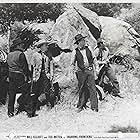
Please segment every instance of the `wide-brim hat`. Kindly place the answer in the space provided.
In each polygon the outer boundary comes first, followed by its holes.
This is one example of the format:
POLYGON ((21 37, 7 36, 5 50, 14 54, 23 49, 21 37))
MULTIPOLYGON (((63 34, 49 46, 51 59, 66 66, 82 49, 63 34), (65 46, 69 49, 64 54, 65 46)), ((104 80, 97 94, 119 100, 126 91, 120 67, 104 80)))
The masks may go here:
POLYGON ((44 44, 48 45, 50 43, 48 42, 44 39, 42 39, 38 41, 38 43, 37 41, 35 45, 38 49, 39 48, 44 44))
POLYGON ((106 41, 101 38, 98 38, 97 40, 97 44, 103 43, 104 45, 105 42, 106 41))
POLYGON ((83 36, 80 34, 79 34, 75 36, 75 40, 77 40, 73 43, 76 44, 81 40, 84 38, 88 37, 87 36, 83 36))

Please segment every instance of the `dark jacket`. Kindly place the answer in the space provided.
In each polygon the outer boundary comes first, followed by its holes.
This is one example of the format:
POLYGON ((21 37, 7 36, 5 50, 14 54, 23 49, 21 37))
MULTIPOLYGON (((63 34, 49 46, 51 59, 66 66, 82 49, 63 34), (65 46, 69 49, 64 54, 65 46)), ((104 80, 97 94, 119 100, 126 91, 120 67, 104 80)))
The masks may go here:
POLYGON ((25 55, 22 51, 18 49, 19 50, 16 50, 12 52, 9 53, 7 59, 7 61, 9 69, 9 76, 11 76, 11 73, 20 73, 26 75, 27 77, 31 76, 31 73, 28 67, 28 65, 25 55))
MULTIPOLYGON (((76 52, 75 61, 74 59, 75 63, 77 60, 77 66, 83 71, 85 69, 83 56, 78 48, 77 47, 76 52)), ((86 49, 85 47, 86 51, 86 53, 89 64, 89 66, 92 66, 93 62, 93 57, 91 51, 90 50, 86 45, 86 49)))

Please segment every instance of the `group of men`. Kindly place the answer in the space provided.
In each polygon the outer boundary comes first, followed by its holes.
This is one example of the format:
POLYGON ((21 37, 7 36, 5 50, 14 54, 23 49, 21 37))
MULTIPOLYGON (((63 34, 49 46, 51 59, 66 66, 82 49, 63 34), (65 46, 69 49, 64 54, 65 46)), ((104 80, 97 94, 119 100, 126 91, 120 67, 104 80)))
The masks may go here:
POLYGON ((22 94, 17 101, 18 101, 19 105, 16 115, 17 114, 24 110, 27 112, 28 117, 33 117, 37 116, 36 111, 38 103, 38 98, 41 94, 45 86, 46 92, 47 90, 46 96, 46 100, 48 100, 49 102, 50 94, 51 82, 53 74, 53 67, 52 60, 44 54, 46 52, 48 48, 48 44, 45 40, 41 40, 35 45, 36 47, 31 60, 30 60, 31 65, 30 69, 24 52, 26 48, 25 44, 26 43, 19 38, 15 40, 14 41, 12 46, 12 51, 8 54, 7 61, 9 69, 9 91, 8 112, 8 116, 10 117, 14 116, 14 106, 17 92, 21 92, 22 94), (33 97, 31 97, 31 92, 33 95, 33 97))
POLYGON ((74 58, 72 61, 73 65, 77 64, 77 70, 76 75, 78 80, 79 92, 78 91, 79 96, 79 100, 77 106, 78 110, 76 111, 80 112, 85 108, 87 107, 86 102, 87 104, 88 99, 90 99, 91 109, 92 110, 96 112, 98 112, 99 108, 98 107, 98 100, 96 88, 95 83, 95 73, 98 77, 97 82, 100 76, 101 78, 103 74, 107 76, 111 82, 112 83, 111 94, 116 97, 121 97, 119 98, 123 97, 119 95, 120 91, 119 84, 114 72, 109 63, 109 50, 105 45, 104 41, 103 40, 99 38, 97 41, 97 47, 94 48, 94 51, 91 50, 91 46, 87 46, 85 40, 86 37, 85 37, 80 34, 79 34, 75 36, 75 44, 77 44, 77 48, 73 51, 74 58), (102 70, 103 66, 104 68, 103 73, 102 71, 102 70))
MULTIPOLYGON (((30 69, 24 52, 26 48, 25 43, 19 38, 14 41, 12 47, 11 45, 12 51, 8 54, 7 61, 9 69, 9 89, 8 112, 8 116, 11 117, 15 115, 14 110, 14 106, 17 92, 21 92, 22 94, 18 100, 19 104, 18 110, 16 114, 20 113, 23 110, 27 112, 28 117, 33 117, 37 116, 36 112, 38 104, 38 98, 41 94, 44 89, 46 94, 46 104, 51 103, 50 95, 51 91, 51 82, 53 78, 53 59, 46 53, 48 49, 49 44, 47 41, 43 40, 38 41, 35 46, 35 51, 32 56, 30 69), (31 93, 33 93, 33 97, 31 99, 31 93)), ((76 111, 80 112, 87 107, 86 104, 89 98, 90 99, 91 109, 96 112, 98 112, 98 100, 97 93, 95 85, 95 75, 94 77, 95 71, 99 75, 99 69, 102 65, 106 65, 105 73, 112 83, 113 84, 112 95, 115 96, 120 96, 119 84, 115 75, 113 71, 108 62, 109 51, 107 47, 104 46, 104 42, 101 40, 97 40, 97 47, 92 52, 90 46, 86 46, 85 39, 81 34, 75 35, 75 43, 77 47, 72 53, 74 56, 72 62, 73 65, 77 67, 76 75, 78 80, 79 93, 79 98, 77 106, 78 110, 76 111)), ((53 107, 53 102, 52 105, 53 107)))

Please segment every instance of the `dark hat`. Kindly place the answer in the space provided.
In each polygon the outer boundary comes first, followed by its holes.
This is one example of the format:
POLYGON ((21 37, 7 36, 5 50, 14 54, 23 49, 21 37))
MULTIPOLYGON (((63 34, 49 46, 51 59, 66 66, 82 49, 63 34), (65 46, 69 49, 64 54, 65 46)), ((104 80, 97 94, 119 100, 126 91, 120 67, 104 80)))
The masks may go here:
POLYGON ((23 43, 25 43, 25 41, 20 39, 21 38, 17 38, 13 41, 13 45, 12 43, 11 47, 15 47, 20 44, 23 43))
POLYGON ((103 43, 104 45, 105 41, 101 38, 98 38, 97 40, 97 44, 103 43))
POLYGON ((84 37, 80 34, 76 35, 75 38, 76 42, 73 44, 77 44, 81 39, 88 37, 86 36, 84 37))

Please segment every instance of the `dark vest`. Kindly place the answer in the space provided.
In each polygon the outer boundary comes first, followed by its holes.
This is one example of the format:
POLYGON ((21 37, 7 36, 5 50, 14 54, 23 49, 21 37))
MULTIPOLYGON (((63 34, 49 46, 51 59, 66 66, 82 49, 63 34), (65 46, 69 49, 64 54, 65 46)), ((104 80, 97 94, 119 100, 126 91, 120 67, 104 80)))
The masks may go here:
MULTIPOLYGON (((75 63, 77 60, 77 66, 82 70, 84 70, 85 66, 84 65, 84 59, 82 54, 78 48, 76 50, 75 63)), ((89 64, 89 66, 92 66, 93 61, 93 57, 91 52, 87 46, 86 47, 86 53, 89 64)))
POLYGON ((19 57, 22 52, 20 51, 15 51, 11 52, 8 54, 7 61, 9 68, 9 72, 16 72, 14 71, 18 72, 21 72, 22 74, 23 71, 21 67, 20 60, 19 62, 19 57))

